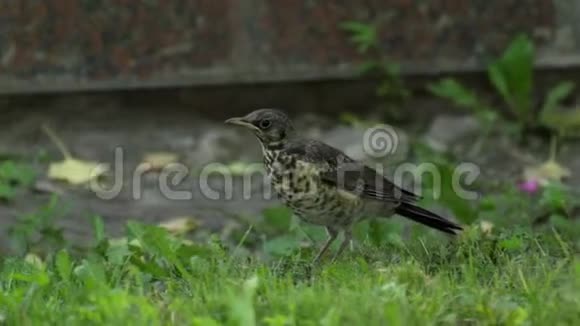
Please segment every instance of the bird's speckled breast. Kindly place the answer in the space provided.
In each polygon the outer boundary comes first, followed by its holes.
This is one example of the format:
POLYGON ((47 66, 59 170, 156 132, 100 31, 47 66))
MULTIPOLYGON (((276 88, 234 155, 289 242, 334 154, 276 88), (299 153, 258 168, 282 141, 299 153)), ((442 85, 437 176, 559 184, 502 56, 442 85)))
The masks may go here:
POLYGON ((348 226, 360 219, 363 212, 363 201, 354 195, 340 190, 334 187, 321 182, 320 175, 322 167, 296 158, 279 151, 264 151, 264 162, 273 187, 280 198, 287 206, 291 208, 298 217, 309 223, 323 225, 338 225, 348 226))

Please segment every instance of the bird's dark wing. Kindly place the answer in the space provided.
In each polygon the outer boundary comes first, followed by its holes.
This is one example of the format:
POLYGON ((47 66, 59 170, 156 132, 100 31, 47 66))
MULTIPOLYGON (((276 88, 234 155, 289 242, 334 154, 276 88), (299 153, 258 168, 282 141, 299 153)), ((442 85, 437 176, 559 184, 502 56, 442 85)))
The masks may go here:
POLYGON ((287 153, 296 156, 298 159, 318 165, 321 171, 320 176, 323 182, 367 198, 398 203, 403 202, 411 203, 417 201, 420 197, 412 193, 397 186, 375 171, 361 163, 354 160, 339 150, 324 143, 313 140, 297 140, 289 143, 284 150, 287 153))

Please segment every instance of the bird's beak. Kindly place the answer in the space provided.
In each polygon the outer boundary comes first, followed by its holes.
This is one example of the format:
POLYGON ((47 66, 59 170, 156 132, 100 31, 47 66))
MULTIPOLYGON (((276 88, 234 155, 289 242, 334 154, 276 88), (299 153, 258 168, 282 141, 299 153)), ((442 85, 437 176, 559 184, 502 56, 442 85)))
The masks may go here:
POLYGON ((226 124, 229 124, 242 126, 251 129, 257 129, 254 125, 247 121, 245 118, 241 117, 234 117, 236 118, 231 118, 225 121, 226 124))

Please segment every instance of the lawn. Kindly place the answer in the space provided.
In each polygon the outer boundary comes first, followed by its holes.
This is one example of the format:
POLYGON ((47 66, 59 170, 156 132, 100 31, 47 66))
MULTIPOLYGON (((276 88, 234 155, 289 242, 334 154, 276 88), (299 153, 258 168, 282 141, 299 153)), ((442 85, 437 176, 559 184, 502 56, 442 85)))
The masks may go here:
MULTIPOLYGON (((440 199, 430 201, 431 183, 425 179, 422 205, 443 207, 466 228, 458 237, 447 236, 419 225, 406 223, 400 218, 365 221, 355 228, 353 246, 334 264, 327 259, 314 268, 310 263, 326 235, 321 228, 300 223, 287 208, 269 207, 258 217, 238 216, 227 223, 221 233, 213 233, 189 223, 156 225, 133 222, 127 223, 124 237, 112 237, 106 234, 104 222, 99 218, 77 221, 92 226, 91 244, 81 247, 68 240, 56 221, 61 203, 56 195, 43 209, 19 217, 6 233, 6 239, 11 245, 10 250, 0 254, 0 324, 11 325, 172 325, 545 325, 580 325, 580 230, 577 189, 553 181, 532 192, 511 181, 499 183, 482 180, 478 186, 485 190, 475 203, 461 199, 448 182, 442 182, 440 199)), ((5 193, 4 203, 9 206, 13 195, 30 179, 14 165, 5 166, 10 191, 5 193)), ((450 163, 431 158, 427 160, 436 162, 445 177, 450 163)))
POLYGON ((95 231, 95 247, 82 249, 62 249, 42 255, 28 254, 21 258, 4 258, 1 265, 0 322, 7 325, 37 325, 41 324, 72 325, 80 324, 145 325, 181 324, 190 325, 346 325, 350 324, 391 325, 528 325, 580 325, 580 260, 577 254, 576 232, 569 232, 574 223, 567 225, 567 232, 560 232, 557 227, 548 226, 537 229, 514 227, 497 230, 474 225, 454 240, 416 227, 405 239, 393 233, 377 243, 367 232, 336 264, 325 262, 313 269, 309 264, 316 247, 306 243, 286 250, 271 250, 269 255, 252 255, 246 245, 259 229, 248 228, 236 246, 229 247, 214 237, 203 243, 187 241, 159 227, 133 223, 127 224, 127 238, 107 239, 97 221, 95 231))

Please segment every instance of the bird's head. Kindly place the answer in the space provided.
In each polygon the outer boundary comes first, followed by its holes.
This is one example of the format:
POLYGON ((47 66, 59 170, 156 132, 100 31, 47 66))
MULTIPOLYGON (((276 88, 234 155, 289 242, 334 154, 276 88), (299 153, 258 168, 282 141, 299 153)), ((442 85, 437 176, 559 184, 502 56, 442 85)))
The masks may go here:
POLYGON ((288 138, 292 136, 294 132, 294 128, 289 118, 282 111, 271 109, 261 109, 252 112, 243 117, 231 118, 225 121, 227 124, 240 125, 253 131, 256 136, 265 146, 272 145, 281 144, 288 138))

